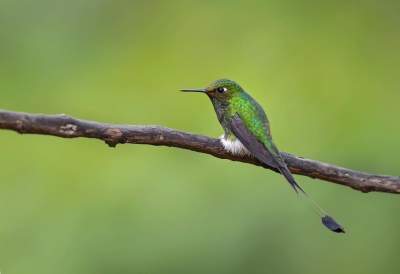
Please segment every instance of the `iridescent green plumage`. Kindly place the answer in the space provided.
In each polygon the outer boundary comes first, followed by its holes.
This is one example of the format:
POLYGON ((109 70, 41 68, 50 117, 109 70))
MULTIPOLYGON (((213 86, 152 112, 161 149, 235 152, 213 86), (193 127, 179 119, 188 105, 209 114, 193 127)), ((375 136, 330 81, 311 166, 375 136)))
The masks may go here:
MULTIPOLYGON (((248 94, 237 84, 229 80, 223 79, 215 82, 212 86, 217 85, 225 85, 229 84, 232 95, 228 100, 229 107, 226 114, 232 118, 237 114, 240 116, 245 125, 252 134, 269 149, 276 155, 279 155, 279 153, 275 145, 274 145, 270 131, 269 122, 262 107, 248 94)), ((229 125, 222 125, 225 130, 229 129, 229 125)))
POLYGON ((225 132, 224 138, 232 140, 238 138, 243 145, 258 159, 262 162, 279 170, 287 179, 295 191, 302 190, 296 182, 287 167, 272 139, 268 120, 263 109, 249 94, 245 92, 243 88, 234 81, 227 79, 221 79, 214 82, 205 89, 213 104, 219 120, 225 132))
POLYGON ((235 82, 227 79, 221 79, 214 82, 204 89, 191 89, 182 91, 192 91, 206 93, 212 102, 219 121, 223 128, 225 133, 221 142, 229 152, 236 153, 238 144, 262 163, 271 167, 279 171, 287 180, 296 192, 301 192, 311 201, 322 218, 322 222, 326 227, 335 232, 344 232, 343 228, 322 210, 304 191, 297 183, 294 178, 273 141, 270 130, 269 122, 263 109, 244 89, 235 82))

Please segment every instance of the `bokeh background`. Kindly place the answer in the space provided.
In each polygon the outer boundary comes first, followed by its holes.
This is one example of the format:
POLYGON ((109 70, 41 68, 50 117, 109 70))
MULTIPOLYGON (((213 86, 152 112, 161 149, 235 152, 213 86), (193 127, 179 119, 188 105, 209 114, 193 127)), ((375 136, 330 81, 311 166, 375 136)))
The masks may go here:
MULTIPOLYGON (((35 113, 64 113, 81 118, 113 123, 158 124, 211 136, 220 136, 221 130, 210 103, 204 95, 178 93, 179 88, 204 86, 221 76, 235 79, 265 107, 270 118, 276 143, 283 151, 374 173, 399 175, 400 101, 400 1, 138 1, 82 0, 58 1, 0 0, 0 108, 35 113)), ((297 176, 301 185, 347 228, 348 234, 337 235, 325 230, 307 204, 297 198, 281 176, 254 166, 216 159, 211 156, 170 148, 135 145, 122 145, 113 150, 97 140, 77 139, 71 140, 42 136, 21 136, 12 132, 0 131, 0 273, 86 273, 326 273, 400 273, 398 260, 400 241, 399 196, 388 194, 365 194, 340 186, 297 176)))

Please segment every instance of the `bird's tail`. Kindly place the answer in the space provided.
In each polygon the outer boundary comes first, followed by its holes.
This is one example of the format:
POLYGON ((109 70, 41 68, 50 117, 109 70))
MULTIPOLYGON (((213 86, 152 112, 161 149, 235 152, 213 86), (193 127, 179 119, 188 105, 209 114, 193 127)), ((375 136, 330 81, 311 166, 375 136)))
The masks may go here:
POLYGON ((330 230, 337 233, 345 233, 344 228, 338 223, 321 208, 318 203, 311 198, 303 189, 304 188, 300 187, 294 178, 292 174, 286 165, 282 165, 279 169, 280 173, 285 177, 292 187, 296 193, 300 193, 304 195, 311 204, 321 218, 321 220, 325 227, 326 227, 330 230))

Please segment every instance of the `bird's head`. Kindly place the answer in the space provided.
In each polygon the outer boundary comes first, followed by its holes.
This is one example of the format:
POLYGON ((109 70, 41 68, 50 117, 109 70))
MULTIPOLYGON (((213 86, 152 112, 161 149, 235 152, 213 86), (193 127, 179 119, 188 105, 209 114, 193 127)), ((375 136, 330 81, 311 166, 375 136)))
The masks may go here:
POLYGON ((187 89, 183 89, 180 91, 189 92, 197 92, 206 93, 210 98, 215 99, 221 102, 227 102, 233 97, 243 92, 243 90, 240 85, 233 81, 228 79, 220 79, 213 82, 205 88, 187 89))

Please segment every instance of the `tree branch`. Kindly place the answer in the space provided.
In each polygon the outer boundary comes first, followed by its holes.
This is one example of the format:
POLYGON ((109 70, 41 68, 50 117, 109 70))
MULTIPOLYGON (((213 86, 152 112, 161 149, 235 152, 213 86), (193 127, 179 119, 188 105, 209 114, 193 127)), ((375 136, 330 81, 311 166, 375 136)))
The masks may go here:
MULTIPOLYGON (((75 138, 80 137, 97 139, 102 140, 112 147, 114 147, 118 144, 146 144, 150 145, 176 147, 208 154, 218 158, 242 162, 264 167, 276 171, 270 167, 263 165, 251 156, 245 156, 233 155, 225 151, 221 145, 218 139, 210 138, 205 136, 188 133, 160 126, 146 125, 114 125, 76 119, 65 115, 52 115, 32 114, 0 110, 0 129, 12 130, 22 134, 34 134, 49 135, 66 138, 75 138)), ((313 160, 301 158, 287 153, 282 153, 283 156, 290 169, 293 173, 327 181, 350 187, 363 192, 368 192, 375 191, 379 192, 400 193, 400 177, 369 174, 313 160)))

